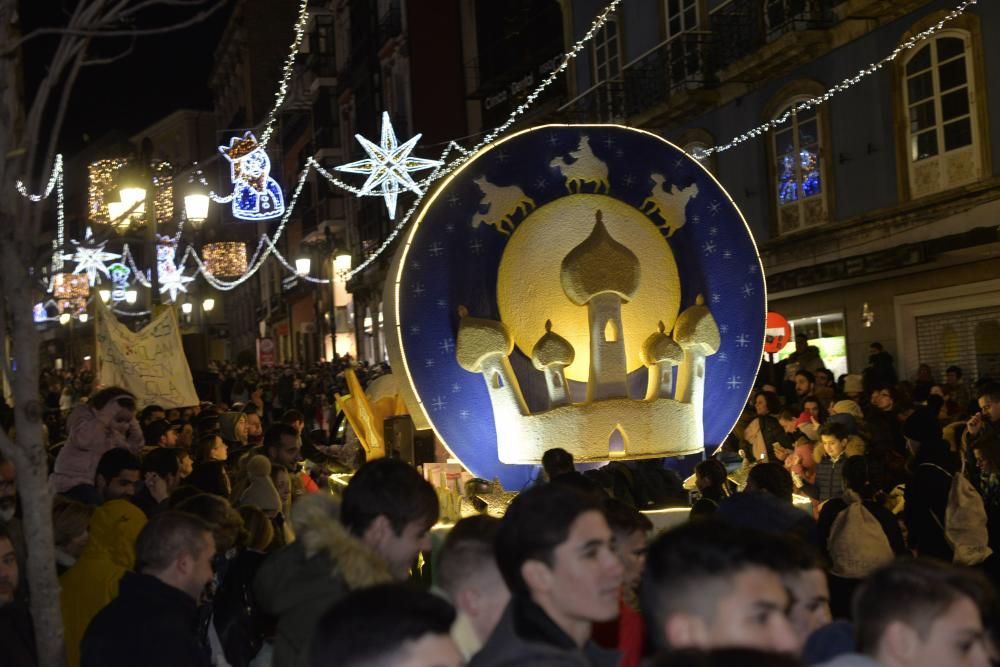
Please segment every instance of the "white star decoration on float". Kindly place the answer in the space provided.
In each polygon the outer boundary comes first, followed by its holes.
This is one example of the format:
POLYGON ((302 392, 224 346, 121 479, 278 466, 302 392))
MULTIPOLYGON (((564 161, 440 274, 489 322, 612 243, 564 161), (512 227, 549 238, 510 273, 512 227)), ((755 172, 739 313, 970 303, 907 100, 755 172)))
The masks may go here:
POLYGON ((394 132, 388 112, 383 112, 382 121, 381 144, 377 145, 358 134, 354 135, 370 157, 336 167, 337 171, 362 174, 367 174, 368 178, 357 196, 371 196, 377 187, 386 204, 390 219, 394 219, 398 194, 407 189, 418 195, 424 194, 421 188, 411 177, 410 173, 440 166, 443 162, 436 160, 423 159, 409 156, 422 134, 417 134, 401 145, 394 132))
POLYGON ((158 276, 160 284, 159 290, 162 295, 169 292, 171 301, 176 301, 176 296, 178 291, 187 293, 186 285, 194 280, 194 276, 187 276, 175 268, 173 271, 169 271, 158 276))
POLYGON ((90 286, 95 286, 99 273, 109 278, 109 272, 105 262, 120 258, 121 255, 105 251, 107 240, 95 244, 91 228, 87 227, 83 243, 73 239, 72 243, 77 247, 72 259, 77 263, 73 274, 87 273, 90 286))

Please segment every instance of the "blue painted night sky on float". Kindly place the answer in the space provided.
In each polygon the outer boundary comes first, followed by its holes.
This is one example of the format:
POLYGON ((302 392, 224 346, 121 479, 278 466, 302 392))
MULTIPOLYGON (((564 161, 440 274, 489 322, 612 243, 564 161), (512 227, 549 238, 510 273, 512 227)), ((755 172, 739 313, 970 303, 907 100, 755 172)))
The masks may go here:
MULTIPOLYGON (((726 192, 694 159, 656 136, 621 126, 544 126, 514 135, 476 156, 433 195, 409 236, 410 244, 399 273, 398 308, 402 348, 416 393, 439 435, 470 471, 486 479, 499 478, 507 489, 521 489, 530 481, 535 465, 504 465, 497 458, 496 433, 490 399, 482 375, 463 370, 454 358, 459 305, 464 305, 473 316, 501 320, 497 299, 498 270, 509 235, 484 222, 486 188, 517 186, 535 206, 520 207, 506 220, 514 230, 534 210, 575 192, 605 194, 638 209, 659 189, 660 194, 696 189, 685 205, 686 222, 667 239, 681 279, 680 311, 694 304, 697 294, 702 294, 720 329, 721 349, 707 358, 703 424, 707 449, 712 449, 725 438, 743 407, 760 363, 766 307, 762 270, 749 229, 726 192), (607 187, 592 182, 567 186, 575 163, 583 153, 592 164, 606 164, 607 187)), ((509 358, 530 409, 535 413, 548 407, 544 376, 517 347, 509 358)), ((642 399, 646 384, 646 368, 640 368, 629 375, 631 397, 642 399)), ((575 397, 583 397, 585 383, 570 383, 575 397)), ((664 222, 652 211, 647 218, 652 226, 664 222)))

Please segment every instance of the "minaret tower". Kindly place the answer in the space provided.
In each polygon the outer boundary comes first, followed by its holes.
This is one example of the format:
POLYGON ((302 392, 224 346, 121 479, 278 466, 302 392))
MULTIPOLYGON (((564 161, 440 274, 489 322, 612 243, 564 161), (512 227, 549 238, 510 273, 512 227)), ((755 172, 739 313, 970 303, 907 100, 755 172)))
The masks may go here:
POLYGON ((570 396, 564 369, 573 363, 575 356, 574 348, 566 339, 552 332, 552 326, 551 321, 546 321, 546 332, 539 340, 534 347, 531 356, 533 365, 536 369, 544 372, 550 401, 550 408, 570 403, 570 396))
POLYGON ((660 320, 657 332, 649 336, 644 343, 642 349, 642 355, 644 363, 648 368, 648 375, 647 392, 645 397, 647 401, 659 399, 671 398, 673 381, 673 366, 678 365, 683 361, 684 355, 682 348, 675 342, 673 338, 665 333, 665 324, 660 320))
POLYGON ((638 288, 640 277, 640 265, 636 256, 626 247, 610 236, 602 221, 602 213, 598 209, 592 233, 563 259, 560 275, 563 291, 574 304, 588 307, 590 342, 590 365, 586 402, 614 398, 628 398, 626 355, 620 307, 632 299, 638 288))

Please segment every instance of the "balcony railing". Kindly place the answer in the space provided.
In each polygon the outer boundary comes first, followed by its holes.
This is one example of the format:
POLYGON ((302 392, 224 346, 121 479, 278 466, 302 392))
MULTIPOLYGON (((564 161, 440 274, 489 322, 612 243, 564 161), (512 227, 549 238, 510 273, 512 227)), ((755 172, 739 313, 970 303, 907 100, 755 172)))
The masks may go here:
POLYGON ((787 33, 826 28, 832 24, 834 0, 767 0, 763 3, 758 0, 733 0, 711 12, 711 27, 715 33, 725 37, 719 41, 720 66, 728 65, 752 53, 763 46, 787 33))
POLYGON ((683 89, 703 87, 717 83, 716 72, 718 68, 717 49, 718 41, 714 33, 701 31, 688 31, 662 43, 626 65, 624 69, 624 77, 626 96, 626 114, 633 115, 668 100, 674 92, 683 89))
POLYGON ((572 122, 584 123, 593 122, 622 122, 625 118, 626 101, 624 82, 620 79, 603 81, 594 86, 561 107, 559 111, 567 114, 572 122))

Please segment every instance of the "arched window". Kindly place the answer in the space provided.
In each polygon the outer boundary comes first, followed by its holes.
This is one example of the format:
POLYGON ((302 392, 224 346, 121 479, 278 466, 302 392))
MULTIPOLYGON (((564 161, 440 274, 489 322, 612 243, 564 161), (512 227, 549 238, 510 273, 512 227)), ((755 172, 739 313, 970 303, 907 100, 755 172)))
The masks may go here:
MULTIPOLYGON (((773 162, 773 188, 778 214, 778 233, 783 234, 826 221, 825 188, 825 178, 822 153, 824 140, 822 120, 816 108, 791 113, 787 121, 772 132, 771 151, 773 162)), ((783 105, 775 116, 780 117, 791 110, 805 98, 796 98, 783 105)))
POLYGON ((905 116, 905 150, 909 191, 913 198, 973 182, 981 177, 983 165, 977 145, 981 142, 975 102, 976 90, 970 32, 949 29, 915 50, 902 62, 902 105, 905 116))

